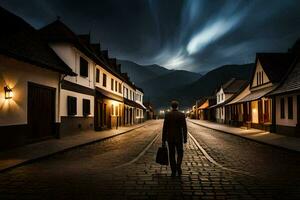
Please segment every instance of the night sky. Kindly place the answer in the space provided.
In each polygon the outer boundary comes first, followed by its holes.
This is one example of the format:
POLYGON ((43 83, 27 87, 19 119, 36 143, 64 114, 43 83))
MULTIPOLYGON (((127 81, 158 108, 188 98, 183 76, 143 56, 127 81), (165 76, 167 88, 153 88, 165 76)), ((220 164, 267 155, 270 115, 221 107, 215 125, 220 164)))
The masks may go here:
POLYGON ((188 70, 198 72, 204 72, 224 64, 241 64, 254 62, 255 53, 265 51, 286 51, 300 36, 300 1, 296 0, 234 0, 230 1, 220 0, 94 0, 86 0, 82 1, 76 0, 0 0, 0 5, 25 19, 35 27, 39 28, 55 20, 57 16, 77 33, 90 33, 94 42, 100 42, 103 49, 108 49, 110 56, 134 61, 140 64, 158 64, 168 68, 188 70))

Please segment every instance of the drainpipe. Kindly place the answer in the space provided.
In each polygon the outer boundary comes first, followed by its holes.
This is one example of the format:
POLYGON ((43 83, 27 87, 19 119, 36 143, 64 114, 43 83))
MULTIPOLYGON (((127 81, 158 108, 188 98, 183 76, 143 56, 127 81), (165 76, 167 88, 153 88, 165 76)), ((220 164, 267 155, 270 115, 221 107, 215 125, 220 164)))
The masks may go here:
MULTIPOLYGON (((64 75, 60 75, 59 79, 58 88, 58 104, 57 102, 58 107, 57 110, 58 120, 61 124, 60 108, 61 94, 61 85, 64 79, 67 75, 63 74, 64 75)), ((56 131, 56 138, 59 139, 60 137, 60 126, 59 126, 56 131)))

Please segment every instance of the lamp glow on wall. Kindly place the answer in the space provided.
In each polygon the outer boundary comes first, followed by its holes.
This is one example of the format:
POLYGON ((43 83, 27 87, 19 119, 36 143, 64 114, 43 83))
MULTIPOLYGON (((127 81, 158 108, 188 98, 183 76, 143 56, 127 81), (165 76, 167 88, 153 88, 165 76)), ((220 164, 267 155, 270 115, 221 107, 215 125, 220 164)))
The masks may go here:
POLYGON ((9 86, 5 86, 4 89, 5 95, 5 99, 12 99, 13 94, 12 90, 9 86))

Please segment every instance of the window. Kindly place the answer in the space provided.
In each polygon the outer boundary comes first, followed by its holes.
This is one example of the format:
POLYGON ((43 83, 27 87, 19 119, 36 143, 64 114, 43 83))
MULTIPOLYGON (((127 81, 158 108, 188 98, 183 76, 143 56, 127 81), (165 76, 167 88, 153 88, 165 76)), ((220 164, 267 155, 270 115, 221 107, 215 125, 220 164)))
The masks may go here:
POLYGON ((113 92, 114 88, 114 80, 115 79, 111 78, 111 89, 113 92))
POLYGON ((128 88, 126 88, 126 96, 127 100, 129 96, 128 92, 128 88))
POLYGON ((119 83, 119 93, 122 94, 122 90, 121 83, 119 83))
POLYGON ((112 103, 111 108, 111 115, 114 115, 114 105, 112 103))
POLYGON ((132 99, 132 91, 130 89, 130 99, 132 99))
POLYGON ((84 58, 80 57, 80 76, 87 77, 88 77, 88 63, 84 58))
POLYGON ((100 81, 100 70, 98 69, 96 69, 96 82, 99 83, 100 81))
POLYGON ((86 99, 83 99, 83 103, 82 101, 83 105, 82 103, 83 107, 83 115, 86 116, 90 115, 90 100, 86 99))
POLYGON ((293 119, 293 97, 288 97, 288 119, 293 119))
POLYGON ((106 74, 103 74, 103 87, 106 87, 107 83, 106 85, 107 78, 106 74))
POLYGON ((115 90, 117 93, 118 89, 118 83, 119 82, 115 81, 115 90))
POLYGON ((285 117, 285 105, 284 98, 281 98, 280 101, 280 113, 281 119, 284 119, 285 117))
POLYGON ((256 75, 257 81, 257 85, 259 85, 259 72, 257 72, 256 75))
POLYGON ((67 99, 67 108, 68 116, 73 116, 77 114, 77 99, 76 97, 68 96, 67 99))
POLYGON ((261 77, 262 81, 261 79, 261 84, 265 83, 264 82, 263 76, 263 72, 261 72, 261 77))

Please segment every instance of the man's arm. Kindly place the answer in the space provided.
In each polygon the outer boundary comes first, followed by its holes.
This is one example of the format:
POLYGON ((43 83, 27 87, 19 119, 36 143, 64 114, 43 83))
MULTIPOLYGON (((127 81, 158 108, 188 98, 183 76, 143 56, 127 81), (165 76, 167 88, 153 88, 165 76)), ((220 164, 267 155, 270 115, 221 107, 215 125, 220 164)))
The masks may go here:
POLYGON ((184 143, 188 142, 187 141, 187 126, 186 122, 185 115, 183 115, 182 120, 182 127, 183 135, 184 143))
POLYGON ((165 117, 163 127, 162 140, 162 144, 166 144, 165 143, 167 139, 167 128, 168 124, 167 120, 167 116, 165 114, 165 117))

